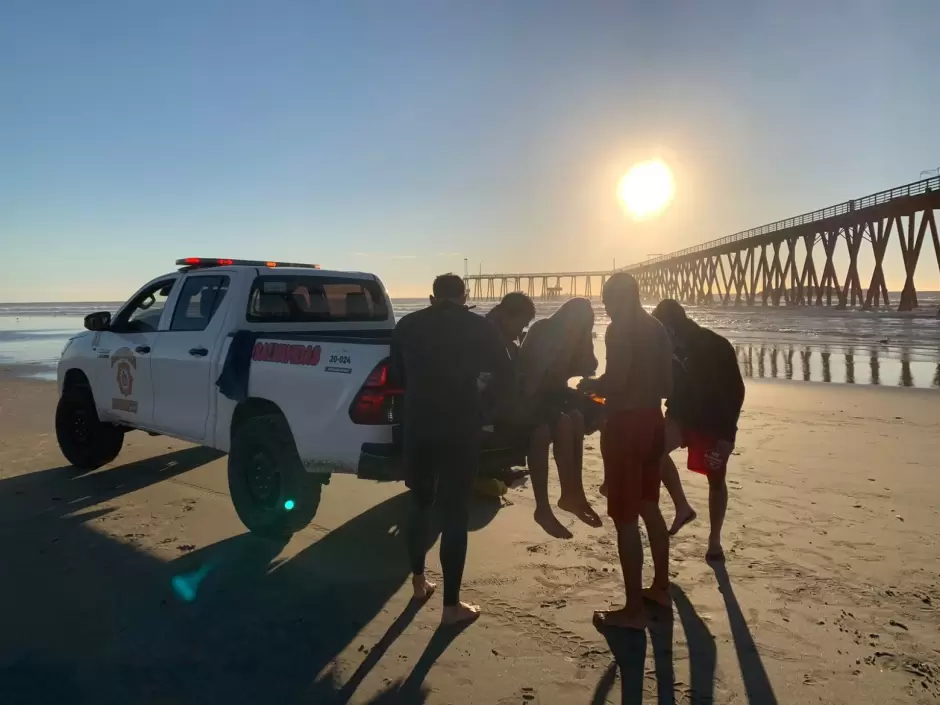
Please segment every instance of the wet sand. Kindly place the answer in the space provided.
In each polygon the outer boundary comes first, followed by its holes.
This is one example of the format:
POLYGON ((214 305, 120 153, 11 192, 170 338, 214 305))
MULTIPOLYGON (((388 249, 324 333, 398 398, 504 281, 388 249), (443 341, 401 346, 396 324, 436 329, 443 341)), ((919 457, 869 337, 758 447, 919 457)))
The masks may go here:
MULTIPOLYGON (((940 480, 940 396, 937 392, 750 381, 737 454, 730 471, 731 499, 726 529, 727 567, 714 570, 703 562, 707 521, 705 481, 684 471, 686 489, 701 518, 674 540, 674 609, 655 611, 649 632, 598 634, 591 625, 591 611, 621 600, 622 587, 611 525, 594 530, 560 513, 576 537, 566 542, 549 539, 530 521, 533 504, 528 485, 511 490, 505 503, 481 500, 475 503, 464 597, 484 605, 485 617, 461 633, 437 632, 439 598, 417 610, 410 602, 401 528, 407 503, 402 487, 334 477, 314 523, 285 546, 247 536, 227 498, 224 457, 177 441, 132 433, 115 464, 81 477, 65 466, 52 431, 56 387, 50 384, 2 377, 0 392, 0 703, 482 703, 878 703, 930 703, 940 698, 940 480)), ((601 466, 596 435, 587 440, 585 477, 597 505, 601 466)))

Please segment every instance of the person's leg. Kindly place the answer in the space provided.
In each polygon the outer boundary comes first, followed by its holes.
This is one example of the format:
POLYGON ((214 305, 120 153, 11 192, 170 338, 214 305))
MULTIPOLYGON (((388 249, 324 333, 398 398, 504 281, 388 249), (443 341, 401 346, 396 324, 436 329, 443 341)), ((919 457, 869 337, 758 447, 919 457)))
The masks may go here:
POLYGON ((669 536, 664 519, 660 510, 658 501, 644 501, 641 506, 640 512, 645 524, 654 566, 654 576, 651 586, 643 591, 644 596, 663 606, 670 605, 669 589, 669 536))
POLYGON ((724 555, 721 543, 721 532, 726 512, 728 501, 728 493, 726 481, 726 470, 721 470, 708 473, 709 491, 709 508, 710 530, 706 559, 711 560, 724 560, 724 555))
MULTIPOLYGON (((564 428, 558 433, 566 432, 570 433, 568 448, 571 456, 568 462, 569 472, 568 481, 562 483, 562 493, 557 505, 560 509, 573 513, 589 525, 597 527, 601 526, 602 522, 586 497, 583 484, 583 456, 584 434, 584 418, 580 411, 573 411, 565 416, 567 422, 564 428)), ((556 463, 558 456, 558 445, 556 439, 556 463)))
POLYGON ((572 420, 568 414, 563 413, 558 415, 553 428, 553 455, 558 471, 562 497, 571 496, 574 466, 573 429, 572 420))
POLYGON ((577 492, 577 496, 586 500, 583 483, 583 461, 585 430, 585 422, 583 414, 579 411, 574 411, 569 414, 571 421, 572 444, 573 454, 572 487, 572 491, 577 492))
POLYGON ((644 459, 641 464, 642 468, 641 499, 639 510, 646 527, 654 568, 654 576, 651 586, 643 591, 644 597, 664 607, 670 606, 669 585, 669 535, 659 506, 660 486, 661 481, 660 470, 661 460, 665 446, 665 424, 659 409, 651 409, 642 416, 638 416, 636 445, 644 449, 644 459))
POLYGON ((642 601, 642 571, 643 557, 638 522, 642 477, 631 453, 633 442, 630 436, 629 415, 619 415, 609 418, 601 437, 601 447, 608 487, 608 513, 614 521, 617 533, 618 554, 624 579, 626 605, 620 609, 599 611, 594 614, 595 625, 599 627, 617 627, 643 629, 647 626, 642 601))
POLYGON ((413 595, 414 599, 425 600, 434 592, 436 585, 425 578, 425 562, 430 533, 431 511, 434 499, 434 482, 433 469, 427 462, 428 449, 420 446, 408 448, 405 458, 407 477, 406 483, 410 490, 411 498, 411 512, 406 538, 412 575, 413 595))
POLYGON ((438 492, 439 513, 441 520, 440 560, 443 574, 443 604, 442 624, 451 624, 472 620, 479 616, 480 608, 460 601, 459 598, 467 551, 470 495, 477 469, 479 448, 472 444, 452 444, 444 447, 437 460, 440 465, 438 492))
POLYGON ((537 426, 530 436, 527 460, 536 506, 534 517, 535 521, 550 535, 556 538, 571 538, 572 534, 565 526, 560 523, 553 513, 548 494, 549 448, 551 441, 551 432, 548 424, 542 423, 537 426))
POLYGON ((687 500, 680 478, 678 468, 669 454, 681 446, 681 430, 678 424, 670 418, 665 418, 665 450, 660 467, 662 483, 666 488, 674 504, 675 512, 673 523, 669 531, 669 535, 675 535, 681 528, 695 519, 697 515, 687 500))
POLYGON ((642 603, 643 599, 642 577, 643 551, 640 535, 637 514, 633 518, 614 519, 617 535, 618 552, 624 580, 626 604, 623 608, 595 612, 595 619, 603 626, 636 629, 643 630, 646 626, 646 618, 642 603))

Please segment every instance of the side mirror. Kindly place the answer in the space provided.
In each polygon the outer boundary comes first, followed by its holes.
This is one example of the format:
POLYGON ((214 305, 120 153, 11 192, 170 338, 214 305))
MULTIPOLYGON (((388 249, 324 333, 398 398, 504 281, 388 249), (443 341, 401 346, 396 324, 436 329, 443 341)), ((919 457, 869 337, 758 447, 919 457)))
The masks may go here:
POLYGON ((97 312, 87 315, 84 319, 84 325, 87 330, 97 332, 108 330, 111 322, 111 316, 110 312, 97 312))

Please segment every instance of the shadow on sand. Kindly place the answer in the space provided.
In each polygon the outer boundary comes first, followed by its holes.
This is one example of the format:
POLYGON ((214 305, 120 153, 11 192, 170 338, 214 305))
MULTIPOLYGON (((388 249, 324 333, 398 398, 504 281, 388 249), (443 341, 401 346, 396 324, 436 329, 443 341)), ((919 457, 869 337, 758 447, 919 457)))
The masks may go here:
MULTIPOLYGON (((0 591, 0 703, 252 703, 346 703, 382 655, 408 625, 417 611, 411 604, 345 685, 332 670, 333 659, 355 640, 360 630, 380 613, 408 578, 404 542, 396 529, 406 519, 408 495, 402 493, 358 515, 286 561, 273 562, 284 545, 243 534, 167 562, 132 546, 137 534, 116 542, 105 534, 107 522, 120 516, 121 508, 108 502, 212 461, 218 453, 195 447, 78 477, 68 468, 41 471, 0 481, 0 546, 4 568, 0 591)), ((375 705, 400 702, 421 703, 426 700, 425 676, 455 636, 454 632, 438 631, 410 676, 370 701, 375 705)), ((499 507, 490 503, 475 509, 474 526, 484 526, 499 507)))
MULTIPOLYGON (((677 701, 696 705, 711 705, 714 701, 716 654, 714 638, 680 587, 674 584, 671 588, 673 602, 682 624, 687 642, 691 682, 689 688, 680 687, 678 701, 674 664, 674 616, 672 610, 648 605, 650 620, 648 631, 653 653, 657 701, 658 705, 676 705, 677 701)), ((644 702, 645 668, 647 641, 646 632, 621 629, 606 629, 603 633, 616 660, 601 678, 591 705, 603 704, 614 685, 617 668, 621 678, 621 704, 626 705, 640 705, 644 702)))
POLYGON ((777 700, 757 647, 736 597, 724 563, 717 562, 711 564, 721 593, 723 597, 734 642, 747 697, 750 705, 777 705, 777 700))

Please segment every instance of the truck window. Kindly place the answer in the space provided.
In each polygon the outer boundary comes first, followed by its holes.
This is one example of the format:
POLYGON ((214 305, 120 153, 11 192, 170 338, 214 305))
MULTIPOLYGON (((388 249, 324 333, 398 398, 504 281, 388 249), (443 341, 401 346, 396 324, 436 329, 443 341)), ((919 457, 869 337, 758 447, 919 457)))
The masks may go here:
POLYGON ((186 278, 174 311, 170 327, 170 331, 201 331, 206 328, 222 301, 229 287, 229 277, 223 276, 190 275, 186 278))
POLYGON ((155 283, 139 294, 116 318, 111 326, 111 330, 115 332, 132 333, 156 332, 166 301, 173 289, 177 278, 173 278, 155 283))
POLYGON ((312 276, 259 276, 254 282, 249 299, 246 319, 253 322, 282 322, 297 323, 351 321, 386 321, 389 315, 382 290, 375 280, 346 279, 312 276))

